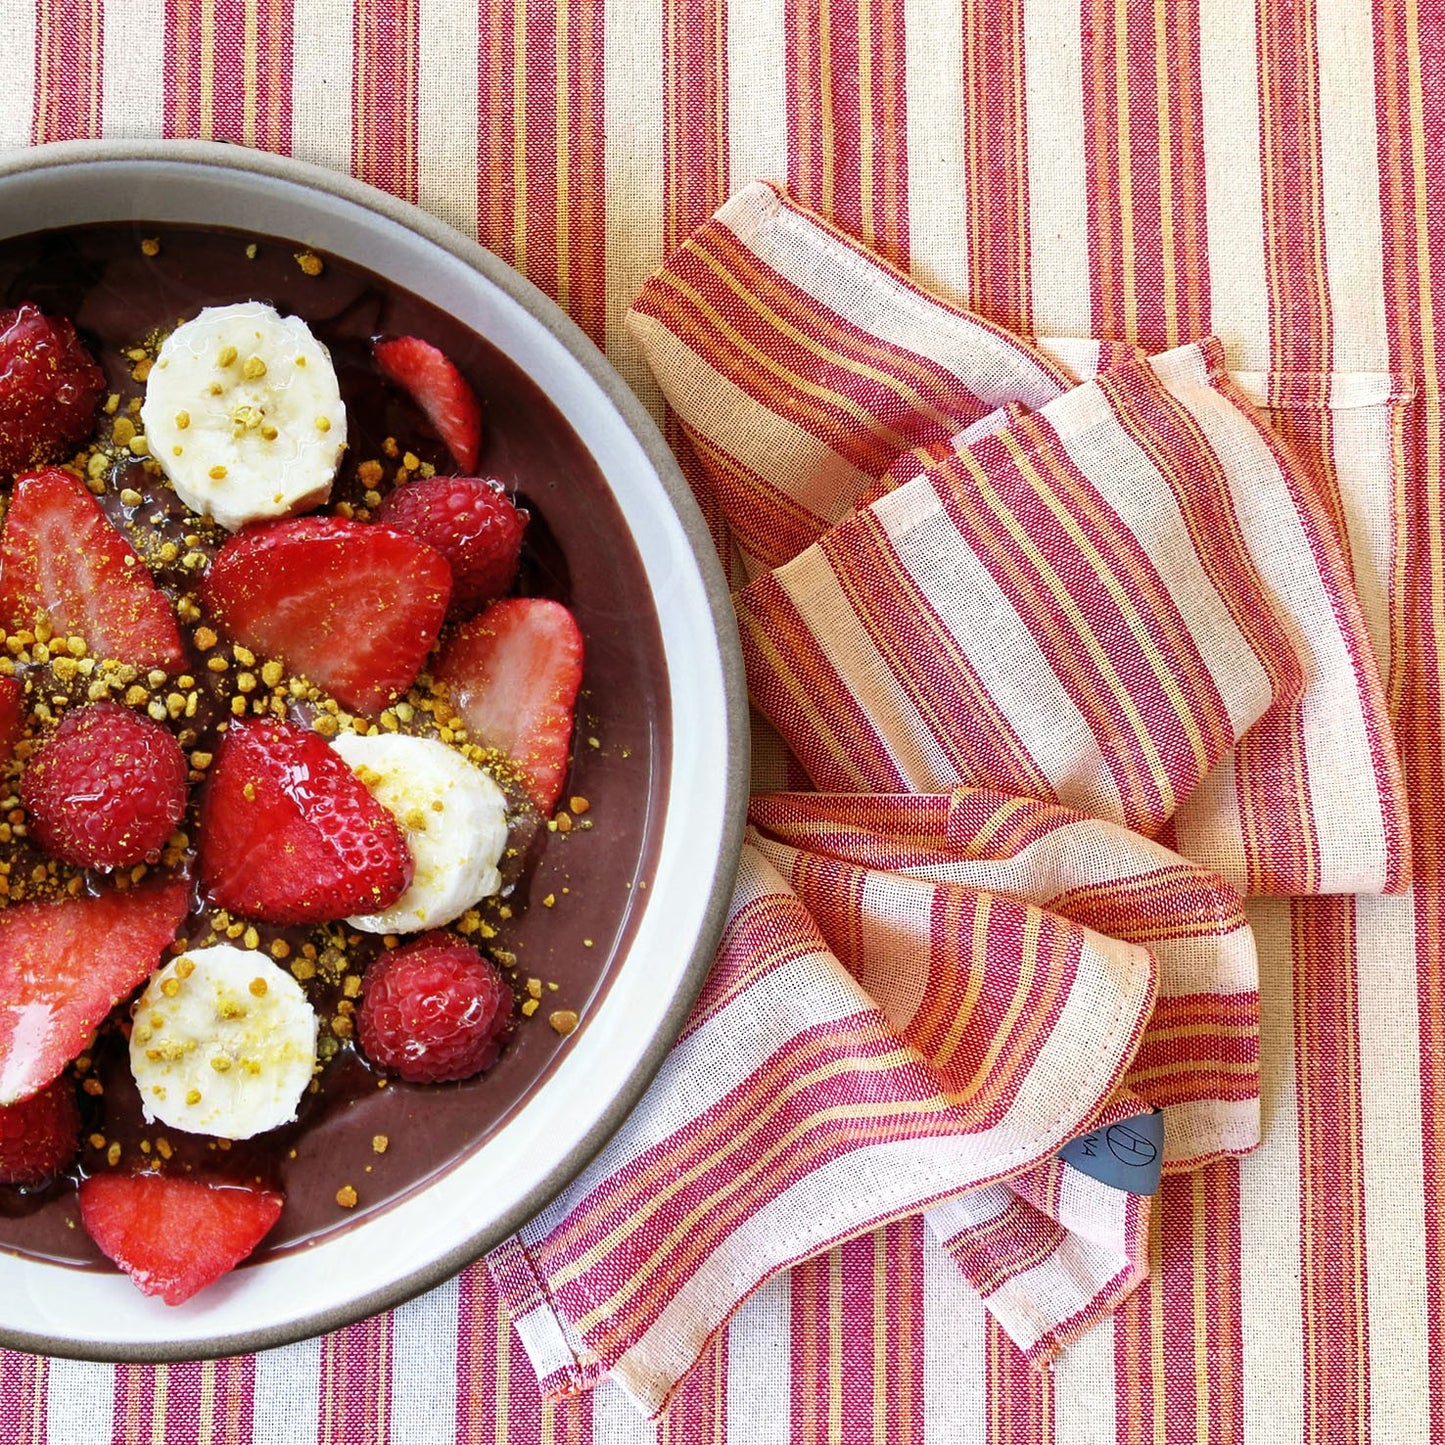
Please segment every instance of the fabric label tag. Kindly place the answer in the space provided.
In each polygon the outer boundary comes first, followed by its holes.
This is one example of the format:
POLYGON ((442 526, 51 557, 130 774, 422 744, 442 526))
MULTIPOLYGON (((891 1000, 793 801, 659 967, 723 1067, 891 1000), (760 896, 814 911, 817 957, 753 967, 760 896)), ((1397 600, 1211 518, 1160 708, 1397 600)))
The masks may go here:
POLYGON ((1162 1174, 1164 1119, 1162 1110, 1156 1109, 1149 1113, 1134 1116, 1097 1131, 1075 1138, 1058 1151, 1058 1158, 1103 1184, 1134 1194, 1151 1196, 1159 1190, 1162 1174))

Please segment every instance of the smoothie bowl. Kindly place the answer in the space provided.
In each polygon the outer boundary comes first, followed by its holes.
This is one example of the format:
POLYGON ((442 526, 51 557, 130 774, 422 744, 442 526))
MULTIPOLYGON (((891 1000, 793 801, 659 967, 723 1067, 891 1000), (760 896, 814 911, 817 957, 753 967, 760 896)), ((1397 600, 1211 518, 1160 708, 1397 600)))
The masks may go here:
POLYGON ((0 715, 10 708, 0 859, 0 1106, 61 1097, 10 1151, 11 1183, 0 1182, 0 1344, 101 1360, 182 1358, 267 1347, 349 1322, 438 1283, 517 1227, 578 1173, 640 1098, 700 989, 722 924, 741 836, 746 764, 744 701, 727 593, 696 508, 651 420, 585 337, 524 280, 438 223, 357 183, 289 161, 215 145, 48 146, 0 165, 0 330, 31 347, 43 400, 0 417, 8 511, 0 542, 0 715))

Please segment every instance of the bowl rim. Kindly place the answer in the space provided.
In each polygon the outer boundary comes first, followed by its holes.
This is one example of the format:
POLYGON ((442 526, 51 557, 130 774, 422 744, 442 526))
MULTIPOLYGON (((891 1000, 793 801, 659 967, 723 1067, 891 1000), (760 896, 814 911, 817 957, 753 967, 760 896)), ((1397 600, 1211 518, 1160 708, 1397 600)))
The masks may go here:
POLYGON ((672 508, 697 566, 717 643, 723 683, 727 750, 720 841, 696 940, 652 1038, 591 1127, 528 1192, 485 1227, 427 1265, 345 1303, 295 1317, 283 1323, 189 1340, 178 1347, 159 1341, 119 1342, 45 1335, 0 1325, 0 1347, 102 1363, 154 1363, 222 1357, 273 1348, 328 1332, 402 1304, 449 1279, 542 1210, 584 1170, 623 1124, 665 1061, 706 980, 730 904, 746 824, 749 766, 749 724, 741 649, 729 589, 707 525, 674 456, 644 405, 589 337, 542 291, 484 247, 420 208, 343 173, 304 161, 225 142, 153 139, 58 141, 0 157, 0 182, 29 173, 98 164, 185 164, 260 176, 316 191, 392 222, 453 256, 521 307, 564 348, 606 399, 647 459, 672 508))

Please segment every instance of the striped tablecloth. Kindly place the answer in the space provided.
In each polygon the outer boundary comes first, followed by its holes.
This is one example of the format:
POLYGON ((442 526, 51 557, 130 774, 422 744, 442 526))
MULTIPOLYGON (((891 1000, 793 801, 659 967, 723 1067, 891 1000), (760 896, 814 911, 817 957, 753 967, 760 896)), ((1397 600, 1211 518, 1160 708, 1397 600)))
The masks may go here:
POLYGON ((547 1407, 485 1272, 478 1268, 397 1312, 267 1356, 165 1367, 100 1367, 0 1353, 0 1441, 564 1441, 907 1442, 1428 1441, 1445 1433, 1440 1284, 1445 1267, 1445 991, 1440 830, 1445 819, 1445 547, 1440 528, 1442 422, 1433 305, 1445 292, 1445 7, 1421 0, 1078 0, 663 0, 356 0, 2 0, 0 148, 96 135, 223 137, 338 167, 425 207, 505 257, 561 302, 662 415, 660 399, 623 326, 624 313, 662 257, 742 184, 768 176, 943 292, 1023 335, 1106 337, 1160 350, 1211 332, 1318 480, 1345 538, 1403 750, 1414 840, 1414 890, 1404 897, 1250 903, 1259 948, 1265 1144, 1254 1156, 1166 1180, 1149 1284, 1043 1374, 1026 1367, 917 1218, 891 1226, 778 1278, 751 1299, 655 1426, 606 1391, 547 1407), (1393 466, 1360 470, 1351 457, 1388 454, 1393 466))

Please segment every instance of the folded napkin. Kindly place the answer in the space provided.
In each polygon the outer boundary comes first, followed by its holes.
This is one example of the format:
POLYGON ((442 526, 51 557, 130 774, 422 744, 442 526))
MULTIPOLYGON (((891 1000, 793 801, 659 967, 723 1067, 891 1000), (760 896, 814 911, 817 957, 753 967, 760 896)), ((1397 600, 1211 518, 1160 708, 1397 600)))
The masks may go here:
POLYGON ((733 580, 755 717, 754 797, 737 889, 713 972, 684 1033, 634 1115, 577 1182, 487 1261, 548 1396, 610 1382, 655 1415, 747 1294, 776 1272, 898 1217, 923 1211, 933 1235, 1027 1356, 1043 1362, 1115 1306, 1147 1274, 1150 1198, 1093 1176, 1092 1142, 1162 1110, 1161 1167, 1176 1172, 1252 1148, 1259 1139, 1258 975, 1240 893, 1405 887, 1404 805, 1381 689, 1328 509, 1232 384, 1211 339, 1150 359, 1114 342, 1029 343, 942 301, 768 184, 753 184, 697 231, 644 287, 628 323, 675 413, 687 468, 733 580))

